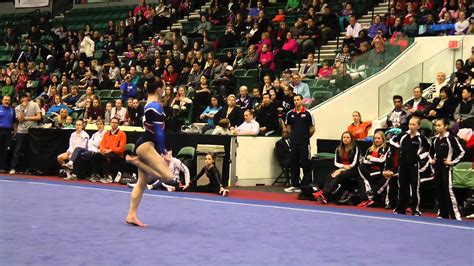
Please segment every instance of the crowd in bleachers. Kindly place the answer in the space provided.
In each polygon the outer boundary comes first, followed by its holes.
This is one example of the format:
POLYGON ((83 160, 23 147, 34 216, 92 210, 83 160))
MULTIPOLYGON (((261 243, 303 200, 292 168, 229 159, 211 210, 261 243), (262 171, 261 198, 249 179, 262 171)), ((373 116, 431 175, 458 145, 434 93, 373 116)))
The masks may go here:
MULTIPOLYGON (((76 9, 59 22, 40 15, 37 22, 32 24, 28 32, 20 32, 14 27, 8 26, 3 36, 4 49, 11 52, 7 65, 1 70, 2 96, 9 94, 16 103, 20 92, 29 93, 39 104, 46 117, 55 121, 58 127, 64 124, 65 118, 54 119, 64 107, 72 119, 83 118, 92 122, 100 115, 108 123, 116 102, 121 106, 117 107, 121 124, 137 125, 141 111, 145 82, 161 78, 169 87, 163 101, 171 125, 168 130, 180 131, 182 125, 199 122, 212 126, 220 121, 201 120, 202 112, 211 105, 211 96, 217 96, 218 105, 225 105, 225 99, 230 95, 238 95, 241 86, 245 86, 249 92, 258 87, 259 93, 251 96, 252 110, 257 119, 262 96, 267 93, 272 95, 271 103, 277 111, 272 113, 282 117, 293 105, 285 98, 285 88, 289 87, 293 92, 302 94, 307 105, 311 106, 365 77, 365 73, 349 74, 351 66, 361 61, 369 67, 381 68, 381 53, 385 53, 385 42, 402 47, 407 45, 406 36, 414 36, 420 32, 412 23, 425 25, 423 35, 472 33, 472 26, 466 24, 470 11, 465 1, 449 1, 437 4, 433 1, 396 1, 386 17, 375 16, 370 28, 363 29, 350 2, 328 1, 290 1, 273 5, 263 1, 217 1, 213 1, 210 8, 200 13, 199 21, 187 23, 181 30, 164 31, 177 19, 187 16, 192 8, 189 1, 160 1, 156 6, 142 1, 135 8, 122 9, 123 15, 110 14, 102 9, 108 23, 86 24, 83 29, 77 29, 77 16, 93 17, 103 13, 91 13, 85 9, 76 9), (318 63, 315 59, 319 46, 336 37, 345 30, 342 48, 333 62, 318 63), (457 25, 455 32, 451 26, 440 32, 428 27, 439 23, 457 25), (299 66, 299 71, 286 76, 281 73, 297 65, 302 58, 309 59, 299 66), (140 103, 137 111, 126 110, 135 107, 127 105, 136 99, 140 103), (333 91, 316 89, 329 87, 332 83, 333 91), (450 14, 449 22, 443 19, 446 14, 450 14), (56 94, 61 99, 55 103, 56 94), (441 19, 429 19, 435 15, 441 19)), ((243 111, 250 106, 245 106, 239 114, 239 122, 243 120, 243 111)))

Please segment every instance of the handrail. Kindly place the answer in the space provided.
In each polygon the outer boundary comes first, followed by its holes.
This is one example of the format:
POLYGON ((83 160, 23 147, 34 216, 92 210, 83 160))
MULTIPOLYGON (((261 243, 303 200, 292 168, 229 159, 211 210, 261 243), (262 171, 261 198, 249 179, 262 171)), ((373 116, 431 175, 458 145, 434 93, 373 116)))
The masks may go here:
MULTIPOLYGON (((340 96, 347 92, 351 90, 355 87, 365 83, 370 79, 371 79, 376 76, 381 74, 383 72, 402 57, 408 51, 413 48, 413 46, 417 43, 415 42, 414 42, 409 46, 389 63, 381 69, 378 72, 355 84, 341 92, 334 96, 340 96)), ((310 109, 311 111, 325 104, 329 103, 329 102, 334 100, 336 97, 333 96, 325 101, 318 104, 310 109)))

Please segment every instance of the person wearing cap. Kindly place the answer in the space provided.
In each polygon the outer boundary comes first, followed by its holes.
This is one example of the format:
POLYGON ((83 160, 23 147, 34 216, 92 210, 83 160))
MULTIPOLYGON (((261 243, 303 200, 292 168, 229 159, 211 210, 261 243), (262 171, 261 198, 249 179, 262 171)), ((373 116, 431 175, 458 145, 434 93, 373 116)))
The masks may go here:
POLYGON ((237 82, 237 78, 234 76, 233 72, 233 68, 231 65, 227 65, 225 69, 224 75, 214 81, 217 85, 217 88, 219 96, 223 99, 225 99, 229 94, 233 94, 236 93, 237 82))

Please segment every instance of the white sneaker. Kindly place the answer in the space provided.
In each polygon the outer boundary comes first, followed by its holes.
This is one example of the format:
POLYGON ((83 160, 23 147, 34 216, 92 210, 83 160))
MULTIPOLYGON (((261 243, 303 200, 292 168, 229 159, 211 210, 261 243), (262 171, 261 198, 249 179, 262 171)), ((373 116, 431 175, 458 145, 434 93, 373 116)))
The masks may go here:
POLYGON ((290 193, 296 192, 300 192, 302 191, 298 188, 291 186, 289 187, 284 189, 285 192, 290 193))
POLYGON ((163 185, 167 190, 169 192, 174 192, 175 191, 175 187, 173 186, 168 185, 164 184, 163 185))
POLYGON ((153 190, 153 185, 147 184, 147 188, 150 190, 153 190))
POLYGON ((115 183, 119 183, 119 182, 121 179, 122 175, 120 171, 119 171, 116 176, 114 180, 115 183))
POLYGON ((63 167, 63 168, 71 170, 73 169, 73 162, 71 159, 69 162, 62 165, 63 167))
POLYGON ((9 172, 9 174, 13 175, 14 173, 15 175, 16 171, 15 169, 11 169, 9 172))
POLYGON ((134 188, 136 185, 136 183, 127 183, 127 186, 130 188, 134 188))

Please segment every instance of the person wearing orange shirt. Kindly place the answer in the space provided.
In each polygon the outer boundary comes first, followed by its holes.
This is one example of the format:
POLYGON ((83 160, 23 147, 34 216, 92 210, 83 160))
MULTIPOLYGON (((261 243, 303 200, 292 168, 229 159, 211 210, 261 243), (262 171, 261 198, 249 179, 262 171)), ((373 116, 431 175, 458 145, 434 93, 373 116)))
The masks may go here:
POLYGON ((361 114, 357 111, 354 111, 352 114, 353 119, 353 123, 350 124, 347 129, 352 135, 354 139, 361 140, 366 138, 368 134, 369 129, 371 128, 372 124, 371 122, 362 122, 361 118, 361 114))
POLYGON ((93 172, 98 174, 102 177, 99 182, 106 183, 112 183, 113 181, 111 174, 111 164, 122 163, 124 159, 124 155, 126 143, 127 143, 126 134, 118 128, 119 124, 119 118, 113 117, 110 122, 111 130, 107 131, 104 135, 100 144, 100 148, 99 152, 95 154, 94 158, 92 161, 93 172))

